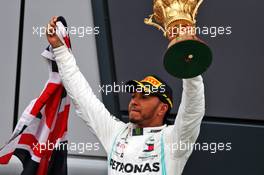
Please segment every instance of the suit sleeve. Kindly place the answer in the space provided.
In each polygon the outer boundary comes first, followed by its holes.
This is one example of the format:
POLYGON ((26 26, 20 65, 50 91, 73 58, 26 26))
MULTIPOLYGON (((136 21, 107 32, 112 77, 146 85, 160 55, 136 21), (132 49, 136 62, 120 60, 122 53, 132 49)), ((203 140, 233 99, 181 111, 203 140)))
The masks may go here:
POLYGON ((191 153, 192 153, 192 149, 190 147, 192 143, 193 145, 196 141, 200 131, 200 127, 202 119, 205 113, 205 109, 204 86, 202 76, 198 76, 190 79, 183 79, 183 89, 181 102, 175 122, 171 133, 172 139, 173 144, 177 144, 179 149, 180 144, 185 144, 186 148, 182 150, 180 149, 173 150, 174 157, 179 158, 183 158, 187 160, 191 153))
POLYGON ((106 150, 108 152, 111 144, 111 140, 118 131, 125 125, 123 122, 119 121, 113 116, 109 112, 105 107, 103 103, 96 97, 88 83, 81 72, 80 72, 75 60, 74 56, 68 50, 65 46, 63 46, 53 49, 55 57, 58 67, 60 76, 62 80, 64 86, 72 100, 77 114, 81 119, 83 119, 86 124, 93 132, 99 139, 106 150))

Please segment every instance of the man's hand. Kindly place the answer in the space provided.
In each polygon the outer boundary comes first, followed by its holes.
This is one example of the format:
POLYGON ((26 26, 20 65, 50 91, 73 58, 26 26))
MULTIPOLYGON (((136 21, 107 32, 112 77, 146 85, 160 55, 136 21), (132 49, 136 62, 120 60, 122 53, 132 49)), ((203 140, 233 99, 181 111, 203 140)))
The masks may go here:
POLYGON ((48 24, 46 30, 46 34, 48 42, 50 43, 53 48, 56 48, 62 46, 63 44, 60 40, 56 33, 56 27, 57 17, 53 16, 55 17, 52 17, 52 18, 48 24))

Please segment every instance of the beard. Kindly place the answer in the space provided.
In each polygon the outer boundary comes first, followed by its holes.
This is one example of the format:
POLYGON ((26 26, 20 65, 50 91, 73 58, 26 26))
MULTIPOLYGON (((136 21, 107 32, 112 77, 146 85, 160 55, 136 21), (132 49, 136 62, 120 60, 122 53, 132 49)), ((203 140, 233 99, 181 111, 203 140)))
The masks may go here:
POLYGON ((142 113, 136 114, 140 116, 136 116, 132 114, 131 113, 133 112, 129 111, 129 122, 136 124, 138 124, 144 120, 143 116, 140 114, 142 113))
POLYGON ((155 116, 156 110, 157 110, 160 103, 159 101, 158 103, 151 107, 152 108, 147 108, 148 109, 146 112, 146 108, 143 107, 144 108, 140 107, 137 107, 133 105, 129 105, 128 109, 129 115, 129 122, 136 124, 142 124, 149 121, 150 120, 155 116))
POLYGON ((134 123, 132 124, 137 124, 141 121, 131 118, 131 120, 129 117, 129 122, 134 123))
POLYGON ((144 112, 140 110, 141 111, 136 112, 132 110, 129 110, 129 122, 136 124, 142 124, 148 120, 151 120, 149 119, 153 118, 154 115, 156 110, 156 108, 155 106, 152 110, 147 113, 144 112))

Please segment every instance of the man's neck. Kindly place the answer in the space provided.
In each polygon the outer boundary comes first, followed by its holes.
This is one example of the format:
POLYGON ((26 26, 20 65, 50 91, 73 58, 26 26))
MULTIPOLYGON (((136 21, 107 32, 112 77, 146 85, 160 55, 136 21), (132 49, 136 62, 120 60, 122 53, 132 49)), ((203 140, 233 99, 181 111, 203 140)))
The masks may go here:
POLYGON ((147 124, 135 124, 137 128, 141 128, 154 127, 159 127, 163 126, 163 123, 151 123, 147 124))

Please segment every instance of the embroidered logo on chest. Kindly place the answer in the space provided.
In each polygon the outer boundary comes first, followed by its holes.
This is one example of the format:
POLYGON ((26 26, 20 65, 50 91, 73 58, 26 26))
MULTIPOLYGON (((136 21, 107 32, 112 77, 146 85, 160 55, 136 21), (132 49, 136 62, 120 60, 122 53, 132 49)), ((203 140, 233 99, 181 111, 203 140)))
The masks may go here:
POLYGON ((149 138, 148 138, 145 143, 144 146, 142 153, 138 158, 143 161, 148 160, 152 160, 158 157, 158 155, 155 150, 156 148, 155 144, 155 140, 153 136, 149 138))

